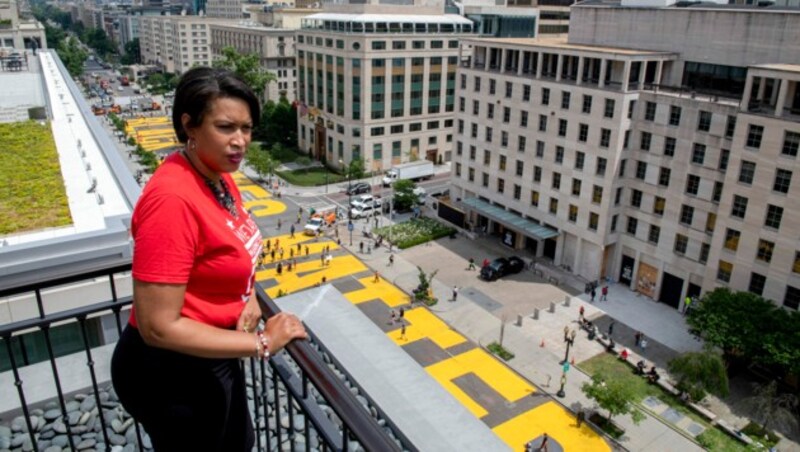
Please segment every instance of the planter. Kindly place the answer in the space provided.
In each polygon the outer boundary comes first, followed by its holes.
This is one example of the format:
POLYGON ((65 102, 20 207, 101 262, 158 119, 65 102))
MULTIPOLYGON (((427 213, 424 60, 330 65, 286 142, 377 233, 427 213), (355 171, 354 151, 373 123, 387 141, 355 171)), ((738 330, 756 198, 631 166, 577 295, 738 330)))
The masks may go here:
POLYGON ((613 421, 608 419, 604 416, 599 413, 594 413, 589 416, 588 421, 596 426, 611 437, 617 440, 623 436, 625 432, 625 430, 613 421))

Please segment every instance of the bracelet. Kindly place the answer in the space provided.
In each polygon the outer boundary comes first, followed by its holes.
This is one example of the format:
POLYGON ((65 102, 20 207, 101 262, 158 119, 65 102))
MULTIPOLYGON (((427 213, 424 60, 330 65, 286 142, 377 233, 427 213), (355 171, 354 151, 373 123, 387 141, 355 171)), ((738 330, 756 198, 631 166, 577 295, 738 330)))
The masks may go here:
POLYGON ((257 350, 258 356, 266 360, 270 358, 269 345, 269 340, 264 334, 263 330, 260 330, 256 333, 257 337, 257 350))

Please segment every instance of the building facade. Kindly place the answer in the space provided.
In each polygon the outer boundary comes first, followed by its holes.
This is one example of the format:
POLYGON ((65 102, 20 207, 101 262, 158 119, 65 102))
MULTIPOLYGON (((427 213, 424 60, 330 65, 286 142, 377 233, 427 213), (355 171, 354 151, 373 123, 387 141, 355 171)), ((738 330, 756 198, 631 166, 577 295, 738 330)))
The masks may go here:
POLYGON ((211 35, 210 28, 212 24, 226 23, 225 21, 196 16, 140 16, 139 21, 140 49, 143 63, 160 65, 167 72, 180 74, 197 65, 208 66, 212 64, 213 58, 211 47, 211 35))
POLYGON ((379 172, 399 163, 417 159, 427 159, 435 162, 448 161, 451 156, 456 74, 459 61, 459 43, 462 38, 473 35, 472 22, 460 16, 440 14, 441 8, 427 6, 343 5, 338 9, 309 16, 303 20, 303 28, 297 32, 299 123, 299 146, 317 159, 324 159, 332 165, 346 165, 355 159, 363 160, 366 170, 379 172))
POLYGON ((793 173, 798 172, 797 151, 800 144, 800 67, 793 63, 800 61, 800 14, 749 9, 700 8, 620 8, 588 5, 573 7, 569 39, 468 40, 474 51, 468 65, 459 69, 452 182, 469 226, 499 235, 511 248, 526 249, 589 280, 608 278, 679 309, 685 298, 722 286, 751 291, 795 310, 800 302, 800 250, 793 232, 799 227, 793 173), (691 29, 676 33, 689 22, 691 29))

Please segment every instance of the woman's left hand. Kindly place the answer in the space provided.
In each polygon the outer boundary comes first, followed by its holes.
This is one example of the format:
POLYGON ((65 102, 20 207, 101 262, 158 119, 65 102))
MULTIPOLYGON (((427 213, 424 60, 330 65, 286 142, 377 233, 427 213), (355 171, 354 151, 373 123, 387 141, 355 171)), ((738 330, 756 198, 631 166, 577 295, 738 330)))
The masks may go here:
POLYGON ((254 332, 256 329, 262 317, 262 313, 261 308, 254 294, 246 304, 237 322, 236 330, 247 332, 254 332))

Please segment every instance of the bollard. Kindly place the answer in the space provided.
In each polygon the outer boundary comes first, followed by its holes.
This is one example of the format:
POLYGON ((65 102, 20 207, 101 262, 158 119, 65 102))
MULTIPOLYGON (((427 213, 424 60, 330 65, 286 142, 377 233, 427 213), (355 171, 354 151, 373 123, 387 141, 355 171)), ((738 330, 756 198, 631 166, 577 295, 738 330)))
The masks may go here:
POLYGON ((539 309, 537 308, 535 308, 531 317, 532 319, 537 320, 539 319, 539 309))
POLYGON ((554 313, 555 313, 556 306, 555 302, 551 302, 549 312, 554 313))
POLYGON ((566 307, 570 307, 571 298, 568 294, 567 296, 566 294, 564 304, 566 307))
POLYGON ((522 326, 523 322, 523 316, 521 315, 517 315, 517 326, 522 326))

